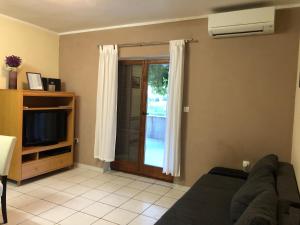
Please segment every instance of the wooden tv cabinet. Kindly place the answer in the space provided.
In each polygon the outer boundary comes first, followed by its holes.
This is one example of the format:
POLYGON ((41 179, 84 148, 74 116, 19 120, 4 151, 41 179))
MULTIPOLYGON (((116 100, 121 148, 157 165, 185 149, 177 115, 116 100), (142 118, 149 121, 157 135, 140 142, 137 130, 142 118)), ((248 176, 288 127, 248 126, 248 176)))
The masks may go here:
POLYGON ((75 95, 70 92, 53 92, 41 91, 19 90, 8 90, 0 89, 0 135, 17 136, 17 141, 11 163, 11 165, 8 178, 15 181, 20 185, 21 181, 52 171, 71 166, 73 165, 74 125, 75 95), (23 113, 26 111, 32 111, 35 110, 41 111, 56 110, 65 110, 67 113, 67 136, 66 140, 52 145, 43 146, 23 147, 22 141, 23 133, 23 113))

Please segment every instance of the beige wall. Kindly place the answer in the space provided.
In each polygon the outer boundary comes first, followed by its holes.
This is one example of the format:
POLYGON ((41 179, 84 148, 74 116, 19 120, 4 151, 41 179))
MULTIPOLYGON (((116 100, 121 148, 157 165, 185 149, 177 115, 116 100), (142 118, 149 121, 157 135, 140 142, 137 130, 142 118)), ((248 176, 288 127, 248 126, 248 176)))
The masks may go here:
POLYGON ((298 183, 300 186, 300 88, 299 84, 300 72, 300 39, 299 41, 299 47, 298 66, 298 72, 296 86, 295 106, 294 119, 293 139, 292 152, 292 162, 294 166, 295 171, 298 183))
MULTIPOLYGON (((93 157, 93 151, 95 120, 95 110, 98 58, 97 43, 103 44, 148 41, 156 41, 186 38, 196 38, 200 42, 191 44, 187 47, 186 56, 186 65, 184 95, 184 105, 190 105, 190 113, 183 114, 182 155, 182 168, 183 174, 182 181, 186 184, 192 184, 201 175, 205 173, 213 166, 224 166, 240 168, 243 159, 254 161, 265 154, 270 153, 278 154, 282 161, 291 161, 291 151, 294 103, 300 20, 300 8, 296 9, 277 11, 276 22, 276 34, 272 35, 241 37, 215 40, 207 36, 207 19, 146 26, 67 35, 60 37, 60 73, 62 80, 66 82, 68 90, 75 91, 78 97, 77 107, 76 134, 81 140, 76 150, 76 160, 81 163, 102 166, 93 157)), ((121 57, 164 56, 168 54, 168 46, 163 47, 142 47, 121 49, 121 57)))
POLYGON ((59 53, 59 38, 57 34, 53 33, 19 21, 0 15, 0 84, 0 88, 7 88, 8 78, 7 80, 8 72, 4 68, 4 60, 6 55, 15 55, 20 56, 23 60, 23 65, 20 69, 18 83, 18 88, 21 88, 25 85, 22 83, 27 83, 25 72, 38 72, 45 76, 58 77, 58 73, 59 65, 58 67, 59 53))

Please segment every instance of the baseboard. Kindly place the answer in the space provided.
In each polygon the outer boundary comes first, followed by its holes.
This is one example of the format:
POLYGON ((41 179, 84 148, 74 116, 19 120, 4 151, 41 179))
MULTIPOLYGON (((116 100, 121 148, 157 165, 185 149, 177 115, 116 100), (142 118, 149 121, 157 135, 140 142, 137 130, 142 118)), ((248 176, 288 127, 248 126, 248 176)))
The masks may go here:
POLYGON ((74 163, 74 167, 78 168, 82 168, 92 170, 97 172, 101 172, 102 173, 106 171, 104 169, 100 167, 94 166, 89 165, 80 163, 74 163))

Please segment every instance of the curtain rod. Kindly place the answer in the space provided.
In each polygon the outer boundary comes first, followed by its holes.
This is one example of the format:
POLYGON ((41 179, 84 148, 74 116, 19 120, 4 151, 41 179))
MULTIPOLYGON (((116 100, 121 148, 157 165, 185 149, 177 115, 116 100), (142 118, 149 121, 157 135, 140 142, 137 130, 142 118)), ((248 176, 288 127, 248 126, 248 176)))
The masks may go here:
MULTIPOLYGON (((129 47, 140 47, 147 46, 164 45, 168 45, 169 43, 169 41, 157 41, 155 42, 143 42, 127 43, 118 44, 116 45, 120 48, 129 47)), ((185 39, 183 40, 187 43, 196 43, 199 41, 197 40, 196 40, 192 38, 190 39, 185 39)), ((96 46, 101 46, 101 44, 99 44, 96 46)))

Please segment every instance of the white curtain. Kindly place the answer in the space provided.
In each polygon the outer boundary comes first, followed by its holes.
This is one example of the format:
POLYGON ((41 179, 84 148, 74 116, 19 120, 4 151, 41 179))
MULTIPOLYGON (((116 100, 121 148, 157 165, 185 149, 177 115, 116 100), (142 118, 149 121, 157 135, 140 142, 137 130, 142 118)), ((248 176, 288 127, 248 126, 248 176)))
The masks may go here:
POLYGON ((184 73, 184 64, 185 42, 184 40, 174 40, 170 42, 170 60, 169 71, 168 94, 167 114, 166 123, 166 129, 165 148, 163 166, 163 173, 170 174, 176 177, 180 176, 181 142, 181 126, 182 104, 183 83, 184 73))
POLYGON ((118 75, 118 50, 116 45, 108 45, 104 46, 99 46, 99 57, 98 80, 96 109, 96 111, 95 143, 94 144, 94 157, 98 159, 102 160, 106 162, 110 162, 114 161, 115 157, 116 130, 117 120, 117 97, 118 75))

